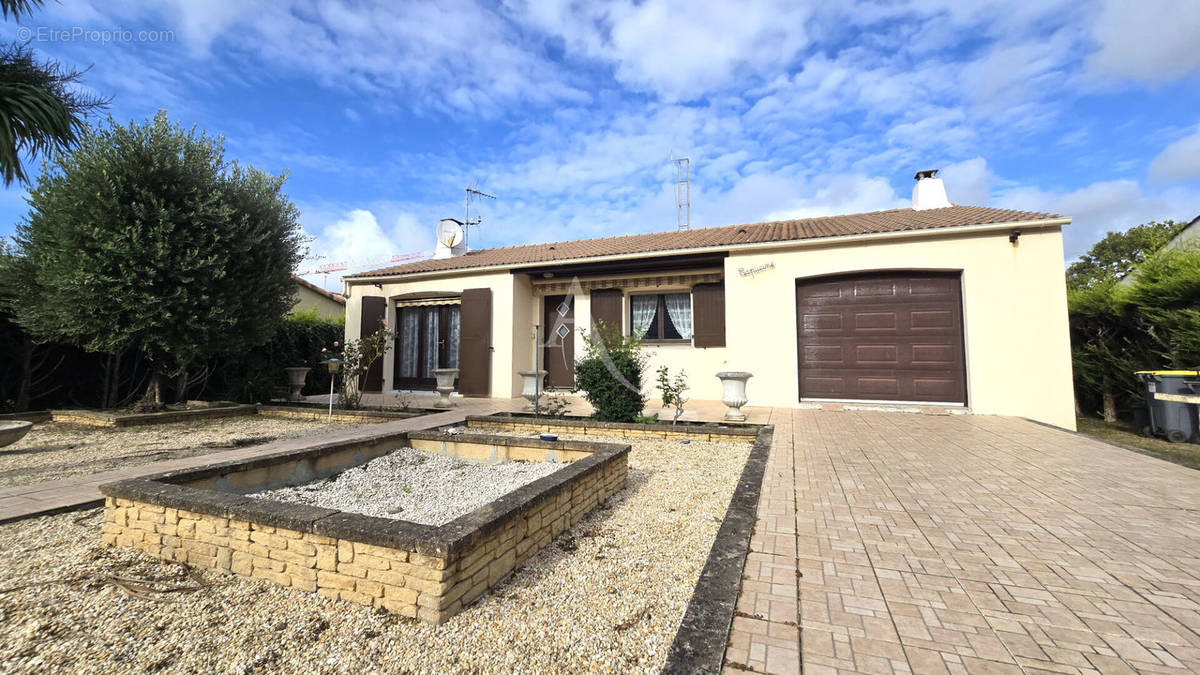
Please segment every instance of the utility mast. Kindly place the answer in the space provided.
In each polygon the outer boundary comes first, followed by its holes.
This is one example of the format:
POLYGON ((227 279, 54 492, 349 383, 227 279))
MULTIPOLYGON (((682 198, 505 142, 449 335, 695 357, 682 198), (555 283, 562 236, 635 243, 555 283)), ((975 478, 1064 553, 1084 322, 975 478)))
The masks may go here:
POLYGON ((679 231, 690 230, 690 161, 687 157, 672 159, 675 165, 677 180, 675 186, 677 209, 677 226, 679 231))
POLYGON ((475 220, 471 220, 469 213, 470 204, 472 199, 481 199, 485 198, 495 200, 495 196, 480 191, 474 186, 470 186, 465 189, 465 218, 463 223, 464 241, 464 245, 469 249, 468 241, 470 227, 480 225, 482 221, 481 216, 476 216, 475 220))

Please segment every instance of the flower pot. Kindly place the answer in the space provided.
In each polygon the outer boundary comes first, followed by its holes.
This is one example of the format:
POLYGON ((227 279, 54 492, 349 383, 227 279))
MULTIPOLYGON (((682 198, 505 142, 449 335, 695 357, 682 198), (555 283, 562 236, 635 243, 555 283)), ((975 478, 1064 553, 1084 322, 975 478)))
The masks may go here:
POLYGON ((459 373, 459 369, 434 369, 434 373, 436 380, 436 388, 439 395, 438 401, 434 403, 434 408, 449 408, 455 405, 450 399, 450 395, 454 387, 454 382, 459 373))
POLYGON ((544 381, 544 377, 548 374, 548 370, 538 370, 534 371, 518 371, 518 373, 523 379, 523 385, 522 396, 526 398, 529 402, 524 408, 524 410, 535 410, 537 400, 541 394, 545 392, 544 381))
POLYGON ((5 421, 0 423, 0 448, 15 443, 25 436, 32 427, 32 423, 27 421, 5 421))
POLYGON ((289 388, 289 401, 299 401, 303 400, 301 393, 306 381, 306 376, 311 369, 308 367, 288 367, 284 369, 287 375, 289 388))
POLYGON ((738 371, 717 372, 717 377, 721 380, 723 388, 722 402, 729 408, 723 418, 727 421, 746 421, 746 416, 739 409, 747 403, 746 385, 752 374, 748 372, 738 371))

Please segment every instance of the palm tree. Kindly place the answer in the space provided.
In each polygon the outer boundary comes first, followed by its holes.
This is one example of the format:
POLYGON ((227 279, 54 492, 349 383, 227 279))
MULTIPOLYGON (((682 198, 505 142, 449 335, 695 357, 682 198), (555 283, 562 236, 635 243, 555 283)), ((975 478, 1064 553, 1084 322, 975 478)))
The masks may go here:
MULTIPOLYGON (((6 186, 17 180, 27 183, 28 179, 21 162, 22 154, 32 158, 68 148, 73 145, 89 111, 107 106, 108 100, 82 94, 73 88, 83 73, 63 68, 57 61, 38 62, 26 45, 12 43, 0 50, 0 173, 6 186)), ((43 5, 43 0, 0 0, 0 12, 6 18, 18 18, 43 5)))

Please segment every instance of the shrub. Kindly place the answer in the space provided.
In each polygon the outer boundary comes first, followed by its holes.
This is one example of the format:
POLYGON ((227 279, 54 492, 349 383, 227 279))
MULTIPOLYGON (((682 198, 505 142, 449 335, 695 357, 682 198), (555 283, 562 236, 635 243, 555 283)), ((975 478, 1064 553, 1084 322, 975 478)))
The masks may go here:
POLYGON ((625 337, 601 323, 587 336, 585 356, 575 363, 576 390, 583 392, 585 398, 594 408, 596 418, 603 421, 631 422, 642 413, 646 399, 642 391, 642 377, 646 367, 646 358, 643 351, 640 338, 632 336, 625 337))
POLYGON ((658 382, 658 387, 661 393, 663 407, 674 407, 672 425, 676 424, 684 411, 684 407, 688 400, 684 395, 688 389, 686 372, 682 370, 672 378, 667 367, 663 366, 657 370, 658 382))

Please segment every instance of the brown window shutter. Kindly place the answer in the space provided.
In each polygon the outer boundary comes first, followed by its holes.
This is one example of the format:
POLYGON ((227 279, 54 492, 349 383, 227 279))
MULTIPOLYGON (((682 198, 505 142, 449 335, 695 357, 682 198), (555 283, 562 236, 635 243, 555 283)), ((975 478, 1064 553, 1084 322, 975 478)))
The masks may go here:
POLYGON ((467 289, 462 292, 460 311, 460 324, 458 392, 464 396, 474 396, 485 397, 489 395, 490 383, 492 315, 491 288, 467 289))
POLYGON ((595 331, 601 321, 610 330, 614 330, 620 333, 623 329, 623 293, 620 288, 592 290, 590 294, 591 304, 591 331, 595 331))
MULTIPOLYGON (((377 296, 363 296, 362 301, 362 307, 360 321, 360 338, 368 336, 379 330, 386 313, 386 298, 377 296)), ((383 358, 381 357, 374 362, 364 377, 360 378, 360 386, 362 391, 371 392, 382 392, 383 380, 383 358)))
POLYGON ((725 329, 725 295, 723 282, 694 285, 692 290, 693 308, 693 338, 695 347, 722 347, 726 346, 725 329))

